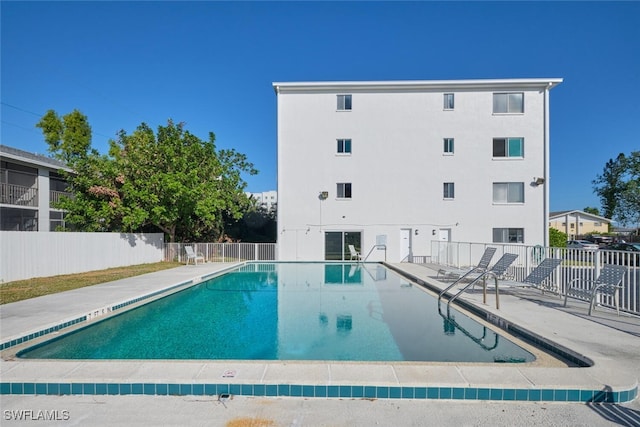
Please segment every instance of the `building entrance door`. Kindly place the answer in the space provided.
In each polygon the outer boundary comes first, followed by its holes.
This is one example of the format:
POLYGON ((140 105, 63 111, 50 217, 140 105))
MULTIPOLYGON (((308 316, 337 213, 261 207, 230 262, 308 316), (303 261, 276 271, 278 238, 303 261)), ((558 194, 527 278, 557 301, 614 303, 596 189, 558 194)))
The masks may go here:
POLYGON ((411 234, 413 230, 409 228, 407 229, 401 229, 400 242, 400 261, 408 260, 410 263, 412 260, 412 238, 411 234))

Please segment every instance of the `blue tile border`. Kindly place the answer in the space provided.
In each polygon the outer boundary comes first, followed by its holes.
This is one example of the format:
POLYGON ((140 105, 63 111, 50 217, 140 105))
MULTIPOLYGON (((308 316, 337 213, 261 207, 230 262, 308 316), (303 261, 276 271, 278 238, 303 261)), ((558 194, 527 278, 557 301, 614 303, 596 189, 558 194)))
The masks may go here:
POLYGON ((424 400, 431 399, 456 400, 552 402, 603 403, 623 403, 635 400, 638 396, 638 385, 623 391, 572 389, 536 389, 498 388, 402 386, 325 385, 277 384, 240 384, 166 383, 76 383, 0 382, 0 395, 161 395, 180 396, 193 395, 200 396, 205 395, 209 396, 225 394, 248 396, 323 398, 375 399, 401 399, 424 400))
POLYGON ((13 347, 40 337, 54 333, 87 320, 87 316, 85 315, 66 322, 31 333, 19 338, 10 340, 0 344, 0 351, 3 351, 9 348, 13 347))

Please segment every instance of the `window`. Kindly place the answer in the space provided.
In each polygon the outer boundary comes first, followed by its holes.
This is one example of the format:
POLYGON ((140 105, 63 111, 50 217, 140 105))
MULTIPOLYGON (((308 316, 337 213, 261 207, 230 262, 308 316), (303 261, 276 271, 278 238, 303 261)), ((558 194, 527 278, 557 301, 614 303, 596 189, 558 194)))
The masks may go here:
POLYGON ((524 243, 524 228, 493 228, 493 243, 524 243))
POLYGON ((454 139, 452 138, 444 138, 444 153, 447 154, 453 154, 454 152, 454 139))
POLYGON ((493 114, 524 113, 524 93, 493 93, 493 114))
POLYGON ((337 142, 337 153, 344 154, 351 154, 351 139, 338 139, 337 142))
POLYGON ((337 109, 340 110, 351 110, 352 108, 352 95, 337 95, 337 109))
POLYGON ((349 198, 349 200, 352 196, 352 184, 350 183, 338 183, 337 186, 337 198, 349 198))
POLYGON ((453 110, 454 108, 454 94, 450 93, 445 93, 444 96, 444 110, 453 110))
POLYGON ((443 188, 443 195, 444 199, 453 199, 454 197, 454 183, 444 183, 443 188))
POLYGON ((524 203, 524 183, 513 182, 509 183, 493 183, 493 203, 500 203, 504 204, 509 203, 524 203))
POLYGON ((52 211, 50 211, 50 226, 49 231, 55 231, 64 230, 65 228, 64 216, 64 212, 52 211))
POLYGON ((493 138, 493 157, 524 157, 524 138, 493 138))

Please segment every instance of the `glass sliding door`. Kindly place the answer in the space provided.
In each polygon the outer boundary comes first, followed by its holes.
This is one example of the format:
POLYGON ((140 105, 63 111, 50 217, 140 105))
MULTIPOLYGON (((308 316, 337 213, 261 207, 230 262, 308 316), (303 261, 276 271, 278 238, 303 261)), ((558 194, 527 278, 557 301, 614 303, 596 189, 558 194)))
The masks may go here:
POLYGON ((342 248, 342 232, 325 232, 325 260, 342 260, 343 249, 342 248))
POLYGON ((336 232, 325 232, 325 260, 338 260, 336 261, 351 260, 351 255, 349 249, 349 245, 353 245, 358 252, 361 252, 361 232, 357 231, 340 231, 336 232))

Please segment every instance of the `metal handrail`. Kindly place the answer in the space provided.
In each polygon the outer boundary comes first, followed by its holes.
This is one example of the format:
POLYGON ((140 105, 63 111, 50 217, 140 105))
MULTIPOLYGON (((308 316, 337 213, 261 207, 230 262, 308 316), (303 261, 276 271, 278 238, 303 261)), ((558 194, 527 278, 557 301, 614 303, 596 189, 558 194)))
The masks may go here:
POLYGON ((385 257, 384 259, 386 263, 386 245, 384 244, 376 244, 371 247, 371 248, 364 259, 363 258, 363 262, 367 262, 366 261, 373 251, 375 249, 378 247, 380 247, 384 248, 385 252, 385 257))
MULTIPOLYGON (((486 271, 465 286, 461 289, 452 297, 448 300, 447 305, 447 313, 449 313, 450 304, 454 301, 467 289, 471 286, 474 286, 477 281, 483 278, 483 303, 486 304, 486 276, 493 276, 496 282, 496 288, 498 280, 497 276, 494 272, 490 271, 486 271)), ((496 290, 496 308, 499 309, 499 300, 498 293, 496 290)))
MULTIPOLYGON (((451 304, 456 299, 467 289, 472 286, 481 279, 483 279, 483 303, 486 303, 486 277, 491 276, 495 279, 496 289, 498 285, 498 277, 502 276, 518 256, 515 254, 505 253, 491 269, 482 273, 477 277, 461 289, 452 297, 447 301, 447 312, 451 304)), ((499 309, 499 298, 497 288, 496 291, 496 308, 499 309)))
POLYGON ((474 267, 456 280, 447 287, 440 292, 438 298, 438 307, 444 294, 464 279, 469 275, 473 273, 483 273, 487 270, 485 269, 481 269, 477 267, 474 267))

